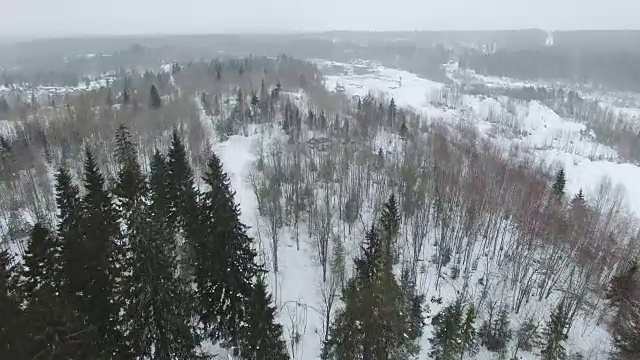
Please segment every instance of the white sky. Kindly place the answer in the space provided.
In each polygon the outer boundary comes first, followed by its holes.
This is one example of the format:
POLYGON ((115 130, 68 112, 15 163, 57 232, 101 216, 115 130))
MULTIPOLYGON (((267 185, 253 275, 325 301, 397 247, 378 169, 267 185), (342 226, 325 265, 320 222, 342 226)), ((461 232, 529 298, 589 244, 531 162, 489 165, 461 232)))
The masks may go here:
POLYGON ((389 0, 203 0, 0 0, 0 37, 21 36, 50 36, 116 34, 268 32, 344 30, 447 30, 454 29, 469 30, 540 28, 548 30, 585 29, 640 29, 640 0, 389 0))

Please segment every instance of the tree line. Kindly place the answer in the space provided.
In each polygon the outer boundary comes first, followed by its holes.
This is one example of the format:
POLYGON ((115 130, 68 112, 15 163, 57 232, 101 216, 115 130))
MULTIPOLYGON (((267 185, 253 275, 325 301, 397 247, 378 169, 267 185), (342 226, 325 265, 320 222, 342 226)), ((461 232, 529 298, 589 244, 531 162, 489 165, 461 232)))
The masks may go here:
POLYGON ((239 218, 239 210, 220 160, 215 154, 210 154, 204 179, 206 190, 197 189, 182 140, 174 130, 168 154, 155 151, 147 174, 137 159, 136 147, 126 126, 117 130, 117 178, 113 186, 107 184, 91 151, 86 149, 82 184, 75 182, 65 166, 58 169, 56 177, 57 219, 55 229, 39 222, 33 227, 22 261, 15 261, 7 249, 1 253, 0 300, 3 307, 0 331, 0 357, 8 359, 133 359, 142 358, 165 359, 200 359, 209 356, 202 348, 203 341, 223 344, 240 359, 289 359, 280 326, 274 318, 275 309, 265 283, 263 266, 257 263, 253 242, 239 218))

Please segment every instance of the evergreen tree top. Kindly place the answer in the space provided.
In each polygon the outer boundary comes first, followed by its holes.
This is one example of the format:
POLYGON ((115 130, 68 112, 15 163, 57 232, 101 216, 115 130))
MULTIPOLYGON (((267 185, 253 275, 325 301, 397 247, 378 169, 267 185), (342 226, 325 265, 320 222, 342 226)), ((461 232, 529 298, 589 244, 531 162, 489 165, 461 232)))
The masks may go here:
POLYGON ((555 179, 552 189, 553 194, 559 197, 563 196, 565 191, 566 182, 565 173, 563 169, 560 169, 557 173, 555 179))
POLYGON ((99 169, 96 161, 92 152, 87 148, 85 152, 84 175, 85 173, 85 185, 88 190, 102 190, 104 185, 104 179, 99 169))
POLYGON ((366 233, 365 240, 362 246, 362 257, 355 260, 356 270, 359 276, 361 276, 363 281, 370 283, 374 281, 378 275, 378 271, 382 260, 382 252, 380 240, 375 226, 372 224, 370 230, 366 233))
POLYGON ((158 91, 155 85, 151 85, 150 92, 150 104, 151 108, 156 109, 158 109, 162 107, 162 100, 158 91))
POLYGON ((137 153, 136 146, 131 139, 131 135, 127 126, 121 123, 116 130, 116 159, 122 164, 135 162, 137 165, 137 153))
POLYGON ((64 167, 60 167, 55 177, 56 181, 56 201, 61 210, 69 209, 76 205, 77 197, 79 193, 79 189, 73 182, 70 174, 68 170, 64 167))
POLYGON ((13 261, 13 257, 10 253, 8 249, 2 249, 0 252, 0 294, 7 293, 9 289, 9 284, 14 270, 13 261))

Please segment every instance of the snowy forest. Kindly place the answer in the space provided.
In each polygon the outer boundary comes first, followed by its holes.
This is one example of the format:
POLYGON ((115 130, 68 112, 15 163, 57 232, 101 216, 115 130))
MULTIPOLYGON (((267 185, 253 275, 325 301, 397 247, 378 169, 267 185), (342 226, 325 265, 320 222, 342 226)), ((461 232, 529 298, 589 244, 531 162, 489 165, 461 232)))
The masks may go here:
POLYGON ((394 94, 358 87, 352 94, 349 81, 382 72, 362 65, 352 74, 336 62, 298 59, 285 55, 181 59, 136 45, 118 54, 139 64, 90 73, 91 66, 112 66, 103 56, 89 56, 76 61, 91 64, 79 78, 71 69, 44 71, 36 82, 32 74, 5 73, 0 97, 0 359, 204 359, 271 360, 544 359, 638 359, 640 352, 640 220, 618 185, 606 177, 589 189, 575 186, 574 173, 561 163, 537 159, 518 140, 533 132, 522 127, 535 111, 546 111, 581 124, 558 130, 578 137, 536 144, 537 148, 579 152, 591 160, 638 164, 640 147, 636 120, 565 83, 488 86, 489 81, 460 64, 438 64, 450 81, 418 99, 431 109, 425 112, 399 97, 412 89, 410 75, 391 73, 394 94), (481 109, 492 98, 503 111, 481 109))

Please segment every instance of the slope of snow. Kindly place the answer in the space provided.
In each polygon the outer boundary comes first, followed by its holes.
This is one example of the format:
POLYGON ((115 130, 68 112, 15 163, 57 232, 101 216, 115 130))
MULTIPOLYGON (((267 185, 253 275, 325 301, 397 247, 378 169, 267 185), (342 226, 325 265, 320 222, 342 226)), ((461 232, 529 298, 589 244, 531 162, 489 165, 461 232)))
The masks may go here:
MULTIPOLYGON (((272 142, 284 140, 285 136, 280 129, 268 125, 253 128, 249 137, 239 135, 231 136, 226 142, 214 144, 214 150, 220 157, 228 174, 242 212, 241 220, 250 227, 249 234, 257 240, 259 253, 270 272, 270 283, 278 313, 278 318, 284 329, 284 336, 295 360, 307 360, 318 359, 323 331, 323 319, 320 301, 319 286, 321 282, 321 269, 315 260, 315 253, 304 225, 300 229, 301 239, 300 250, 297 250, 291 228, 285 226, 280 233, 281 244, 278 249, 279 263, 278 274, 274 274, 271 264, 273 254, 266 225, 258 214, 257 200, 249 183, 250 173, 260 147, 267 149, 272 142), (299 341, 291 341, 298 333, 299 341)), ((452 280, 449 268, 444 269, 440 287, 436 290, 435 285, 438 275, 432 263, 418 276, 419 290, 426 295, 428 310, 427 321, 445 306, 455 300, 456 296, 462 291, 462 279, 452 280), (434 303, 429 299, 442 297, 442 304, 434 303)), ((573 352, 580 351, 589 358, 601 359, 610 347, 610 337, 604 328, 592 320, 579 318, 571 330, 567 346, 573 352)), ((478 296, 483 290, 498 294, 508 294, 510 290, 506 288, 506 280, 495 282, 485 288, 479 284, 480 277, 508 279, 510 268, 498 265, 493 257, 480 256, 481 260, 471 275, 468 292, 473 296, 478 296)), ((551 306, 558 300, 553 296, 549 300, 542 302, 533 301, 525 305, 520 314, 511 318, 511 325, 514 330, 527 316, 532 316, 542 323, 549 317, 551 306)), ((373 147, 383 148, 387 152, 401 152, 400 141, 390 134, 381 133, 374 140, 373 147)), ((426 326, 421 340, 422 352, 420 359, 425 358, 429 348, 430 326, 426 326)), ((428 241, 421 258, 431 259, 436 251, 432 241, 428 241)), ((495 359, 496 354, 483 351, 471 358, 481 360, 495 359)), ((361 231, 355 230, 345 242, 355 244, 362 235, 361 231)), ((535 354, 520 352, 521 360, 533 360, 539 358, 535 354)), ((356 246, 349 246, 349 259, 357 255, 356 246)), ((508 258, 508 250, 500 251, 497 257, 508 258)), ((479 254, 483 251, 478 243, 473 252, 479 254)), ((431 231, 427 237, 434 238, 436 234, 431 231)), ((371 220, 370 213, 365 219, 371 220)), ((575 186, 570 180, 569 186, 575 186)))
POLYGON ((316 64, 321 68, 325 66, 342 66, 347 70, 347 75, 331 75, 325 77, 325 85, 330 91, 334 91, 337 87, 343 87, 347 94, 363 97, 370 93, 375 96, 383 96, 387 98, 394 98, 397 106, 417 109, 427 107, 434 111, 438 110, 429 104, 428 100, 436 96, 444 86, 444 84, 421 78, 409 72, 383 67, 370 62, 364 61, 357 65, 362 66, 367 66, 371 72, 363 74, 355 74, 351 65, 335 62, 324 62, 316 59, 316 64))

